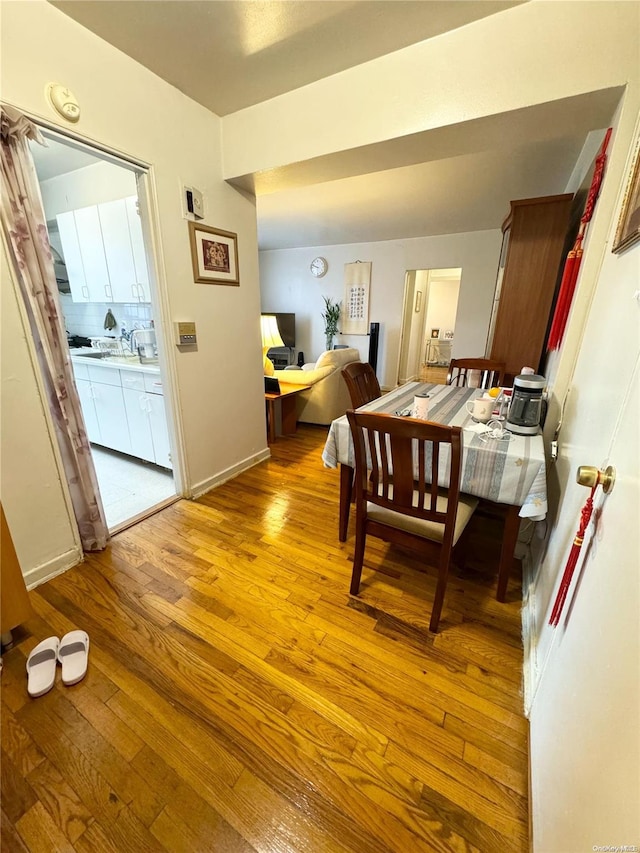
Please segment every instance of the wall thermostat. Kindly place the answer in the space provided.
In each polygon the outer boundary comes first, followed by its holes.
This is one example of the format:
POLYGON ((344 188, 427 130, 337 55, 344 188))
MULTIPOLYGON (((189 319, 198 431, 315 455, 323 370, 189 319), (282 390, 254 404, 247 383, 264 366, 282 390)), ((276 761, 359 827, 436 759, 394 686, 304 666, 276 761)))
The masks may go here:
POLYGON ((194 322, 174 322, 175 344, 178 346, 191 346, 197 344, 196 325, 194 322))
POLYGON ((185 218, 191 220, 200 220, 204 218, 204 200, 202 192, 193 187, 183 186, 183 208, 185 218))

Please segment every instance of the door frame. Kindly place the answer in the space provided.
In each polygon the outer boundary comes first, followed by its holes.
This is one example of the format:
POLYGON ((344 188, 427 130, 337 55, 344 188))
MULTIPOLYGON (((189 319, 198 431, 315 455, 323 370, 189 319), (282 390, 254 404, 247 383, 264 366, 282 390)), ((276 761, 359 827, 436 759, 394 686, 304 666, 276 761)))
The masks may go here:
MULTIPOLYGON (((162 261, 161 242, 155 176, 153 165, 77 133, 63 129, 23 110, 25 114, 38 126, 45 136, 95 155, 97 151, 103 160, 131 171, 135 174, 149 280, 150 296, 154 307, 159 315, 156 322, 156 336, 159 344, 158 353, 164 392, 165 408, 172 455, 173 475, 176 494, 180 497, 191 497, 187 485, 189 481, 184 443, 184 432, 177 390, 177 370, 174 350, 171 345, 170 314, 166 277, 162 261)), ((61 480, 66 481, 59 453, 55 454, 61 480)), ((49 423, 50 435, 54 436, 53 424, 49 423)), ((46 409, 46 418, 51 419, 46 409)), ((41 380, 37 369, 39 384, 41 380)))

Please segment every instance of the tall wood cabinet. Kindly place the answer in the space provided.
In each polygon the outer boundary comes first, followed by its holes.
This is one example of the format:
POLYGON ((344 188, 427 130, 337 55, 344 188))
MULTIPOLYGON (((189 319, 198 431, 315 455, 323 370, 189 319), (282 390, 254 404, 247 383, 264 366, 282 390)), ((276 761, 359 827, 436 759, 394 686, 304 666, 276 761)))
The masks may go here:
POLYGON ((554 295, 559 276, 571 212, 572 194, 566 194, 512 201, 510 211, 502 226, 503 240, 486 351, 486 357, 506 363, 507 382, 519 373, 524 365, 538 370, 542 357, 554 295))

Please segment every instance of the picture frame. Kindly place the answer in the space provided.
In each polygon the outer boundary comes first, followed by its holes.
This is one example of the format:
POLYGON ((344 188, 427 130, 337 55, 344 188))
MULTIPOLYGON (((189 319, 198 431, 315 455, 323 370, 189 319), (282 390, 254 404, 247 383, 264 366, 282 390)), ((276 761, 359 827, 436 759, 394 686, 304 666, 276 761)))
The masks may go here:
POLYGON ((453 340, 454 336, 454 331, 452 330, 446 330, 443 335, 444 339, 444 340, 449 341, 453 340))
POLYGON ((204 225, 200 222, 189 221, 189 233, 194 283, 227 285, 232 286, 239 286, 239 273, 237 239, 236 233, 204 225))
POLYGON ((635 150, 632 167, 624 194, 620 216, 612 249, 613 253, 618 254, 629 248, 640 240, 640 142, 635 150))
POLYGON ((431 339, 439 339, 440 335, 440 329, 438 328, 432 328, 431 331, 431 336, 430 334, 431 339))

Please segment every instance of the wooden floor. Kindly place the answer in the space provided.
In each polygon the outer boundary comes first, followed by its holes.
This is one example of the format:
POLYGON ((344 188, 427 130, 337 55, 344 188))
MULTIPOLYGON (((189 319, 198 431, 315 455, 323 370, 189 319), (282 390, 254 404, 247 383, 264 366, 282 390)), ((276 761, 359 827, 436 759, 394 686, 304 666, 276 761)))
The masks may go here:
POLYGON ((427 851, 523 851, 527 849, 527 723, 522 714, 519 579, 512 579, 507 605, 495 602, 496 522, 487 516, 474 519, 474 555, 462 577, 451 577, 438 636, 427 631, 436 574, 398 550, 372 539, 367 550, 360 598, 348 597, 353 537, 338 543, 338 471, 323 469, 320 457, 326 431, 302 426, 296 435, 272 445, 272 458, 195 502, 180 502, 115 537, 107 550, 31 593, 36 613, 5 657, 2 678, 2 851, 186 851, 276 851, 373 853, 427 851), (87 629, 91 639, 89 672, 82 683, 66 689, 59 681, 50 693, 33 701, 26 693, 25 658, 39 640, 76 628, 87 629))

